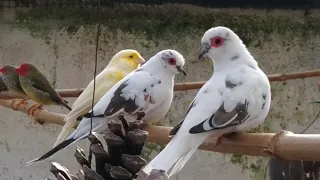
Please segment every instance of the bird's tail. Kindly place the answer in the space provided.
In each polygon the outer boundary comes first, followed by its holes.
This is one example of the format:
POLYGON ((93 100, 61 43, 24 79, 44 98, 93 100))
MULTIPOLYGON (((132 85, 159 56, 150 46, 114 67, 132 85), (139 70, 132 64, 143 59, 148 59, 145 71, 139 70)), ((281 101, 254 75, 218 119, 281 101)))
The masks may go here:
POLYGON ((66 108, 70 111, 73 109, 66 103, 69 103, 65 100, 62 100, 60 104, 66 108))
POLYGON ((42 161, 46 159, 54 154, 60 150, 74 143, 79 140, 81 139, 76 139, 70 138, 62 142, 52 149, 46 153, 42 156, 28 162, 27 162, 25 166, 28 166, 42 161))
POLYGON ((143 168, 143 171, 149 175, 153 168, 154 169, 161 170, 159 169, 164 170, 167 172, 168 176, 169 177, 181 170, 183 167, 196 151, 197 149, 206 138, 208 135, 207 133, 199 134, 191 134, 179 133, 174 136, 174 137, 164 149, 152 160, 150 162, 147 166, 143 168), (179 136, 179 134, 181 135, 183 136, 179 136))
POLYGON ((75 113, 72 111, 65 117, 64 122, 65 120, 65 124, 62 129, 60 133, 57 138, 56 142, 54 143, 53 147, 57 146, 57 145, 67 138, 71 130, 75 125, 76 123, 76 118, 78 117, 76 117, 78 113, 75 113))

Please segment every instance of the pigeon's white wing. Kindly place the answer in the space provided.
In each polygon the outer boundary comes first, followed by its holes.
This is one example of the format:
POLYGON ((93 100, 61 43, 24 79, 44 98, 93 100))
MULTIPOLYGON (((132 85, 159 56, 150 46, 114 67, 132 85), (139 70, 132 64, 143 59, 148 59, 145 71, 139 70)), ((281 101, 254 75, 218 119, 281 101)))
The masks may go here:
MULTIPOLYGON (((209 84, 200 91, 198 96, 192 103, 187 111, 191 115, 192 111, 203 114, 206 117, 200 121, 196 121, 190 129, 189 133, 194 134, 231 127, 235 127, 234 131, 241 130, 247 126, 252 126, 261 123, 254 120, 263 112, 269 112, 270 94, 270 85, 268 80, 264 73, 259 69, 255 69, 248 66, 241 66, 226 75, 223 82, 221 80, 221 76, 218 75, 212 78, 212 86, 209 84), (224 84, 217 85, 218 81, 224 84)), ((171 134, 175 134, 175 133, 183 122, 183 121, 172 130, 171 134)))
MULTIPOLYGON (((259 69, 255 69, 248 66, 241 66, 230 72, 224 77, 224 81, 221 80, 221 76, 218 75, 212 78, 212 86, 209 84, 200 91, 198 96, 192 103, 187 111, 190 115, 195 112, 203 114, 206 117, 200 121, 195 121, 189 131, 191 134, 195 134, 199 133, 231 127, 234 127, 235 131, 241 130, 246 127, 251 127, 257 124, 260 124, 262 120, 258 121, 254 120, 263 112, 268 112, 270 100, 270 85, 268 80, 264 73, 259 69), (224 84, 218 86, 218 81, 224 84)), ((175 133, 183 122, 183 121, 172 130, 171 134, 175 134, 175 133)))
POLYGON ((127 77, 120 81, 118 85, 113 88, 116 88, 107 93, 106 97, 102 97, 100 101, 96 105, 94 109, 94 116, 104 116, 108 118, 114 117, 121 112, 129 114, 135 114, 138 112, 142 112, 146 113, 154 109, 162 103, 162 101, 156 100, 160 97, 156 97, 158 89, 157 88, 157 79, 148 72, 142 70, 138 70, 129 74, 127 77))

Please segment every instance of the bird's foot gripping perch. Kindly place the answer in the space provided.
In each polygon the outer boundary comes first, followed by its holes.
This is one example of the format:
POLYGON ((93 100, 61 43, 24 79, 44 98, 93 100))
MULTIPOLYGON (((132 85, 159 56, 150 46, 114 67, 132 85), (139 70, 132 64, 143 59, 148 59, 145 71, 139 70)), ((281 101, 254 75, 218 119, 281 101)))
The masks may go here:
POLYGON ((28 111, 28 112, 29 117, 31 112, 31 116, 33 116, 35 111, 38 109, 42 109, 43 105, 41 104, 35 104, 31 106, 28 111))
POLYGON ((215 145, 215 147, 221 143, 222 139, 226 140, 232 136, 234 136, 239 133, 235 132, 230 132, 232 133, 223 134, 217 137, 215 145))
POLYGON ((15 99, 17 100, 12 100, 11 105, 12 109, 16 111, 18 110, 16 109, 18 109, 20 105, 24 104, 27 105, 28 103, 26 100, 22 99, 15 99), (15 102, 18 102, 18 104, 14 107, 15 102))

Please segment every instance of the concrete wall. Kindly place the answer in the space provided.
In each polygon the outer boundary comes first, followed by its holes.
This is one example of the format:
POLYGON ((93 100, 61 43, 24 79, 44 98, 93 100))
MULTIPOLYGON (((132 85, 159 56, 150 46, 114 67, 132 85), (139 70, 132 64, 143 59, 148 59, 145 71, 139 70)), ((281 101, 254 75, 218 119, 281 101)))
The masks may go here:
MULTIPOLYGON (((320 27, 318 11, 305 16, 303 11, 272 11, 229 9, 208 9, 191 6, 179 5, 168 5, 151 7, 127 5, 125 7, 117 6, 113 9, 104 9, 103 18, 102 34, 100 40, 99 62, 98 69, 99 73, 107 64, 110 58, 118 51, 125 48, 134 48, 141 52, 144 57, 149 57, 163 49, 171 48, 177 50, 183 54, 187 61, 186 68, 189 74, 186 78, 180 75, 176 77, 176 82, 208 80, 212 73, 212 61, 200 62, 196 59, 200 46, 200 39, 205 30, 213 26, 222 25, 231 28, 240 35, 263 70, 268 74, 318 69, 320 65, 320 27)), ((38 9, 31 10, 5 10, 0 17, 0 65, 11 64, 18 65, 23 62, 32 62, 41 68, 56 88, 76 88, 85 87, 93 77, 94 55, 97 15, 90 10, 55 10, 49 12, 38 9)), ((49 171, 50 165, 49 161, 29 167, 24 167, 24 163, 44 153, 51 148, 61 127, 49 124, 42 126, 34 123, 24 114, 0 107, 0 179, 22 179, 26 180, 43 179, 53 176, 49 171)), ((317 87, 317 77, 307 79, 272 83, 272 108, 265 124, 255 130, 262 132, 278 132, 281 128, 280 123, 287 129, 298 133, 312 120, 320 107, 307 102, 319 98, 317 87)), ((237 177, 238 180, 257 180, 262 179, 266 162, 265 158, 227 155, 210 152, 198 151, 181 172, 171 179, 194 179, 201 180, 214 179, 225 180, 237 177)), ((175 92, 174 101, 166 119, 162 120, 160 124, 172 126, 176 124, 197 92, 197 90, 185 92, 175 92)), ((88 150, 88 141, 85 140, 58 153, 54 160, 66 166, 73 172, 79 168, 73 156, 76 145, 88 150)), ((149 143, 144 152, 144 156, 152 159, 162 147, 149 143)), ((66 113, 67 111, 58 107, 45 107, 50 111, 66 113)), ((320 125, 317 121, 308 132, 315 133, 320 125)), ((75 99, 67 99, 72 103, 75 99)))

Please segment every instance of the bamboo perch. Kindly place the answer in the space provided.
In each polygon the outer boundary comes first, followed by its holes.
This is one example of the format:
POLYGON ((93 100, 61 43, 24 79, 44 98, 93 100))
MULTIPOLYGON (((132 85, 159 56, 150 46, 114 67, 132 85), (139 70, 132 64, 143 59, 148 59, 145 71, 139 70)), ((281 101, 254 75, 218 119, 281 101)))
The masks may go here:
MULTIPOLYGON (((314 77, 320 76, 320 70, 317 70, 313 71, 309 71, 292 73, 284 74, 278 74, 268 75, 268 77, 271 82, 278 81, 282 81, 296 79, 301 79, 305 78, 314 77)), ((200 89, 206 82, 207 81, 203 81, 201 82, 191 82, 179 83, 175 84, 174 89, 174 91, 183 91, 196 89, 200 89)), ((57 91, 60 95, 62 97, 77 97, 81 94, 84 89, 85 88, 81 88, 79 89, 57 89, 57 91)), ((0 96, 1 98, 1 93, 0 96)))
MULTIPOLYGON (((295 79, 299 79, 320 76, 320 70, 314 70, 316 71, 296 72, 297 73, 280 74, 268 75, 268 77, 271 82, 276 81, 282 81, 295 79)), ((207 81, 202 81, 200 82, 191 82, 179 83, 175 84, 174 89, 174 91, 183 91, 196 89, 200 89, 206 82, 207 81)), ((77 97, 83 92, 84 88, 80 88, 76 89, 56 89, 56 90, 60 95, 62 97, 77 97)), ((9 99, 8 95, 2 95, 0 92, 0 98, 5 99, 9 99)))
MULTIPOLYGON (((276 157, 285 160, 303 160, 320 161, 320 134, 294 134, 287 131, 283 131, 277 134, 271 133, 245 133, 234 136, 222 141, 220 145, 214 148, 215 137, 209 137, 198 149, 217 152, 234 154, 255 156, 276 157)), ((167 144, 171 139, 167 136, 172 127, 154 126, 147 125, 143 127, 149 134, 148 141, 160 144, 167 144)), ((35 111, 34 116, 37 121, 43 123, 45 122, 54 124, 63 125, 65 115, 54 113, 39 109, 35 111)), ((0 100, 0 104, 11 109, 11 100, 0 100)), ((29 106, 23 104, 17 110, 27 113, 29 106)))

